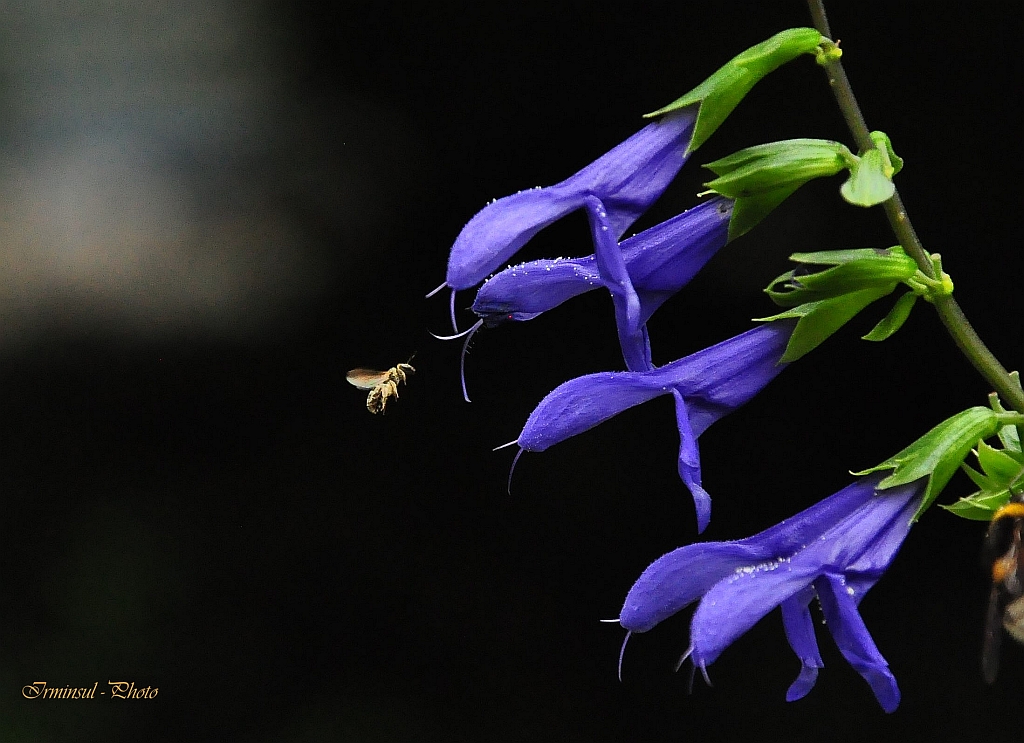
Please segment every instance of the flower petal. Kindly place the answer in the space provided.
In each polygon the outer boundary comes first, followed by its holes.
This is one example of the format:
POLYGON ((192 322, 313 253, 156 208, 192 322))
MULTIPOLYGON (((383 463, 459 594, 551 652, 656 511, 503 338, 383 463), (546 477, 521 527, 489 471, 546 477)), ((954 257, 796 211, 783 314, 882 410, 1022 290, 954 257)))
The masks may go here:
POLYGON ((685 151, 693 130, 697 107, 691 107, 665 117, 649 125, 569 178, 553 186, 524 191, 495 201, 476 214, 458 236, 450 254, 445 284, 455 290, 473 287, 503 264, 540 230, 570 212, 581 207, 586 196, 593 195, 601 200, 608 214, 609 225, 616 240, 661 194, 685 162, 685 151))
POLYGON ((642 372, 603 372, 576 378, 562 384, 546 396, 530 415, 517 441, 522 450, 542 451, 551 446, 590 429, 631 407, 667 393, 666 389, 650 383, 642 372))
POLYGON ((789 558, 797 563, 806 562, 808 568, 816 567, 812 561, 804 561, 800 554, 819 542, 826 532, 840 538, 853 515, 875 496, 873 490, 882 476, 876 475, 859 479, 849 486, 798 514, 753 536, 737 541, 700 543, 682 547, 661 557, 646 569, 629 593, 623 612, 629 623, 623 625, 634 631, 645 631, 708 592, 713 586, 741 569, 789 558))
POLYGON ((781 356, 793 325, 785 321, 759 326, 743 334, 651 371, 627 372, 603 372, 579 377, 562 384, 546 396, 532 413, 517 441, 521 448, 531 451, 542 451, 550 446, 587 430, 631 407, 677 389, 685 396, 694 437, 699 435, 713 422, 750 399, 784 367, 775 363, 781 356))
POLYGON ((875 487, 881 478, 877 476, 861 478, 845 488, 799 513, 753 536, 740 540, 742 544, 757 545, 760 553, 769 556, 794 556, 818 542, 823 534, 833 529, 840 535, 847 519, 874 496, 875 487))
POLYGON ((648 346, 640 324, 640 300, 633 286, 616 238, 612 234, 609 216, 600 200, 590 195, 585 201, 595 249, 595 258, 600 273, 612 296, 620 345, 627 368, 631 371, 648 371, 653 367, 648 346))
POLYGON ((885 659, 879 652, 858 611, 856 603, 848 592, 841 575, 828 574, 814 583, 830 631, 840 651, 846 659, 867 681, 884 711, 891 714, 898 706, 900 701, 900 693, 895 679, 891 672, 885 659))
POLYGON ((912 518, 919 504, 925 481, 875 493, 874 488, 878 481, 875 477, 861 479, 841 492, 853 489, 861 494, 870 493, 856 509, 855 513, 823 531, 820 536, 797 554, 793 559, 819 565, 822 572, 831 571, 852 575, 873 585, 887 568, 907 535, 912 524, 912 518))
MULTIPOLYGON (((658 307, 683 287, 727 241, 727 230, 733 202, 722 198, 714 198, 702 204, 623 241, 618 246, 629 277, 641 303, 640 322, 646 322, 658 307)), ((573 297, 608 284, 599 271, 596 254, 580 258, 532 261, 500 271, 485 282, 478 291, 472 309, 490 327, 505 321, 521 321, 531 319, 573 297)))
POLYGON ((676 409, 677 424, 680 437, 680 447, 678 461, 678 470, 680 477, 688 487, 694 500, 698 533, 703 533, 710 521, 711 504, 710 497, 701 484, 701 473, 698 442, 692 431, 689 420, 689 414, 683 394, 674 388, 673 393, 676 409))
POLYGON ((445 283, 456 290, 469 288, 477 284, 509 259, 540 230, 582 206, 585 193, 575 193, 544 188, 537 188, 520 192, 494 201, 479 212, 468 222, 457 237, 450 254, 445 283))
POLYGON ((715 197, 660 224, 623 241, 620 247, 634 285, 640 290, 673 292, 686 285, 717 251, 727 243, 729 222, 732 212, 733 202, 722 197, 715 197))
POLYGON ((704 596, 694 614, 691 624, 691 637, 692 657, 695 664, 702 668, 715 661, 723 650, 747 631, 771 610, 810 585, 819 573, 813 566, 801 565, 783 558, 739 568, 736 572, 715 584, 704 596))
POLYGON ((472 306, 472 311, 482 318, 485 326, 492 327, 506 321, 523 321, 528 320, 574 297, 605 285, 592 255, 585 258, 573 259, 537 260, 511 267, 496 274, 485 282, 479 290, 472 306))
POLYGON ((870 516, 866 515, 865 520, 876 520, 876 530, 874 535, 863 541, 863 550, 856 560, 847 563, 844 571, 849 583, 851 577, 877 580, 889 566, 908 534, 924 493, 927 481, 923 479, 914 483, 877 492, 872 503, 874 507, 870 516))
POLYGON ((692 106, 666 116, 654 122, 555 188, 576 190, 583 188, 600 198, 608 212, 611 227, 617 240, 632 223, 647 210, 669 185, 688 158, 687 148, 692 134, 698 106, 692 106))
POLYGON ((758 326, 749 331, 657 369, 651 375, 651 382, 674 386, 684 393, 689 411, 689 417, 694 436, 699 436, 713 423, 747 402, 787 366, 779 362, 794 327, 790 322, 781 321, 758 326))
POLYGON ((708 542, 688 545, 677 549, 659 558, 644 571, 627 594, 620 616, 621 625, 632 632, 645 632, 706 594, 713 586, 746 566, 761 562, 769 557, 760 551, 760 546, 735 542, 708 542))
MULTIPOLYGON (((750 331, 667 365, 650 371, 597 373, 577 378, 562 384, 546 396, 532 412, 517 440, 518 446, 527 451, 540 451, 591 428, 627 409, 664 394, 679 392, 684 396, 692 436, 681 427, 681 445, 688 447, 713 422, 750 399, 784 367, 776 363, 784 349, 793 324, 782 322, 756 327, 750 331)), ((699 484, 688 464, 683 478, 699 484)), ((680 453, 689 461, 695 458, 695 453, 688 450, 680 453)))
POLYGON ((787 691, 786 700, 793 701, 803 698, 815 685, 819 669, 824 666, 816 640, 813 621, 809 609, 809 603, 814 596, 813 586, 808 586, 799 592, 781 603, 781 607, 784 629, 789 644, 801 662, 801 670, 797 678, 787 691))

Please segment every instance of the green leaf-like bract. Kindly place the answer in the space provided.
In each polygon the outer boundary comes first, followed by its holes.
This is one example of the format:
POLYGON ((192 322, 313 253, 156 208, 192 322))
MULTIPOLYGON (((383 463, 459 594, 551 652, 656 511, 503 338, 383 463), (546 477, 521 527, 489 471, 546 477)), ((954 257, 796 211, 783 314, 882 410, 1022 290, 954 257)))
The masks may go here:
POLYGON ((772 321, 790 318, 799 318, 780 363, 788 363, 798 359, 815 348, 845 324, 869 304, 893 291, 894 286, 864 289, 817 301, 805 303, 779 314, 765 318, 755 318, 760 321, 772 321))
POLYGON ((729 239, 732 240, 748 231, 804 183, 815 178, 832 176, 857 162, 846 146, 830 140, 810 139, 791 139, 759 145, 741 150, 726 157, 704 165, 718 177, 704 184, 710 189, 736 201, 729 229, 729 239))
MULTIPOLYGON (((1022 452, 1021 444, 1016 426, 1010 425, 1005 425, 999 431, 999 437, 1005 449, 1018 452, 1022 452)), ((1011 372, 1012 376, 1018 372, 1011 372)))
POLYGON ((814 178, 834 175, 850 165, 852 156, 845 145, 829 140, 803 138, 772 142, 743 149, 723 158, 703 165, 718 177, 705 185, 723 195, 734 199, 787 185, 800 185, 814 178))
POLYGON ((858 206, 868 207, 877 205, 891 198, 895 192, 895 188, 890 178, 884 175, 885 164, 882 153, 876 148, 865 153, 857 164, 851 167, 850 177, 841 185, 841 194, 848 203, 858 206))
POLYGON ((903 161, 895 154, 888 136, 884 132, 875 131, 869 134, 875 145, 875 149, 867 150, 850 169, 850 177, 841 187, 841 194, 846 201, 854 205, 866 207, 874 206, 891 198, 896 191, 891 178, 902 169, 903 161))
POLYGON ((918 297, 915 292, 907 292, 898 299, 889 312, 868 334, 864 335, 861 339, 872 341, 882 341, 887 339, 900 329, 909 317, 918 297))
POLYGON ((700 104, 694 132, 688 148, 688 152, 693 152, 710 137, 757 82, 783 64, 803 54, 812 54, 823 40, 819 32, 812 28, 794 28, 779 33, 739 54, 695 88, 671 103, 645 116, 651 117, 671 112, 693 104, 700 104))
POLYGON ((905 449, 876 466, 853 474, 860 476, 890 468, 893 472, 879 483, 878 489, 883 490, 912 482, 928 476, 928 482, 922 502, 914 517, 915 521, 932 504, 971 450, 979 441, 995 434, 1000 424, 996 413, 989 408, 978 406, 961 412, 942 422, 905 449))
POLYGON ((998 430, 1000 441, 1008 447, 1000 450, 981 441, 974 451, 983 472, 978 472, 964 463, 961 467, 980 490, 948 506, 942 506, 956 515, 973 520, 991 520, 994 512, 1008 503, 1012 492, 1019 492, 1024 486, 1024 457, 1019 448, 1015 427, 1011 425, 1004 425, 998 430))
POLYGON ((755 195, 741 198, 734 200, 734 205, 728 228, 728 241, 732 241, 749 231, 761 221, 798 188, 800 184, 781 187, 755 195))
POLYGON ((897 285, 915 275, 918 266, 898 245, 885 250, 874 250, 870 249, 793 254, 790 259, 796 262, 808 264, 834 264, 832 268, 820 272, 800 274, 790 271, 777 277, 765 291, 779 306, 795 306, 804 302, 816 301, 864 289, 888 287, 889 292, 897 285))
POLYGON ((889 164, 891 170, 886 171, 887 177, 892 177, 899 173, 902 169, 904 164, 903 159, 896 155, 892 146, 890 138, 884 132, 878 131, 872 131, 869 136, 875 144, 877 148, 883 152, 889 164))
POLYGON ((1018 451, 1013 453, 994 448, 983 441, 978 444, 976 452, 979 463, 987 477, 1000 482, 1010 483, 1021 474, 1022 465, 1024 461, 1018 451))
MULTIPOLYGON (((793 254, 790 258, 796 262, 833 266, 820 272, 801 274, 790 271, 778 277, 765 290, 776 304, 793 309, 760 320, 770 321, 788 318, 800 318, 781 361, 787 362, 796 360, 824 341, 869 304, 892 292, 898 284, 915 275, 917 265, 898 245, 885 250, 866 249, 793 254)), ((881 340, 893 334, 906 320, 916 295, 911 294, 912 300, 901 298, 887 316, 866 337, 873 340, 881 340)))
POLYGON ((940 504, 941 507, 957 516, 971 520, 984 521, 991 521, 993 515, 998 509, 1003 507, 1009 500, 1009 494, 1007 490, 990 492, 980 491, 972 495, 960 499, 954 503, 949 505, 940 504))

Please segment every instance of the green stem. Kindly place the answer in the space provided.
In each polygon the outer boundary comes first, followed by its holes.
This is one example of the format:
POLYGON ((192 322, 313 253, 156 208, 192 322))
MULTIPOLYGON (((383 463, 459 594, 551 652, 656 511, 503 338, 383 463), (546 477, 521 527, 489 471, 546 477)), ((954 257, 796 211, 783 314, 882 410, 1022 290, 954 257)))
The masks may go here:
MULTIPOLYGON (((977 334, 952 296, 936 298, 933 304, 941 321, 959 349, 979 373, 998 393, 1008 406, 1024 414, 1024 392, 1015 384, 1006 370, 977 334)), ((836 100, 859 150, 864 152, 875 147, 869 135, 869 130, 840 60, 831 60, 823 65, 836 100)), ((915 260, 922 272, 930 278, 937 278, 931 259, 917 235, 897 191, 883 206, 891 227, 900 244, 915 260)), ((832 38, 830 29, 822 0, 806 0, 816 29, 827 38, 832 38)))

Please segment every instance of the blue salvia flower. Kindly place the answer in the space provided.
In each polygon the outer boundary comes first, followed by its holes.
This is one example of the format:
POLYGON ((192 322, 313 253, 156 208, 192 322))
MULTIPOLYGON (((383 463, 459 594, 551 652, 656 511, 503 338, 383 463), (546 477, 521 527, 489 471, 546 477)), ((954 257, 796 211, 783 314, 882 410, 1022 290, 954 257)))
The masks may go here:
POLYGON ((606 288, 612 293, 624 357, 631 371, 650 369, 650 353, 644 325, 654 312, 670 297, 686 285, 707 262, 728 241, 728 226, 732 211, 732 200, 717 197, 617 244, 606 238, 607 232, 599 229, 595 239, 595 254, 582 258, 533 261, 503 270, 486 281, 477 293, 472 309, 481 319, 479 324, 490 327, 509 321, 529 320, 571 298, 600 287, 606 288))
POLYGON ((781 607, 786 637, 801 663, 801 672, 786 694, 787 702, 802 698, 814 686, 821 663, 808 603, 818 596, 827 625, 842 655, 867 681, 884 711, 891 712, 899 705, 900 691, 887 663, 878 650, 857 609, 862 598, 887 569, 909 531, 924 490, 924 480, 875 493, 882 475, 874 475, 860 480, 797 515, 754 536, 739 541, 698 543, 682 547, 658 559, 644 571, 627 596, 618 621, 631 633, 647 631, 695 601, 701 601, 692 618, 689 656, 706 677, 706 669, 726 648, 775 607, 781 607))
POLYGON ((586 199, 596 200, 605 214, 605 225, 615 241, 659 197, 684 164, 696 116, 696 105, 666 116, 646 127, 566 180, 552 186, 523 191, 494 201, 475 215, 459 234, 450 253, 445 284, 454 291, 475 286, 504 264, 541 229, 571 212, 588 205, 586 199))
POLYGON ((585 431, 629 408, 666 394, 673 395, 680 440, 678 471, 693 495, 699 531, 703 531, 710 521, 710 497, 701 485, 701 472, 697 439, 710 425, 752 398, 786 366, 779 363, 794 326, 793 322, 781 321, 764 325, 661 367, 645 371, 603 372, 576 378, 561 385, 545 397, 530 416, 515 444, 523 451, 540 451, 585 431))

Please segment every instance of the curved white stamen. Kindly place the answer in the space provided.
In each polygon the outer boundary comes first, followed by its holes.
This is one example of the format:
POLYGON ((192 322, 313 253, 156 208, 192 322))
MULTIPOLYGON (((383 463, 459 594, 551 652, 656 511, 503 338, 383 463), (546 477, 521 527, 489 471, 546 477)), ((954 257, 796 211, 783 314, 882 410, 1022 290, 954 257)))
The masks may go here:
POLYGON ((447 286, 446 281, 434 289, 429 292, 424 298, 431 298, 447 286))
POLYGON ((497 451, 518 444, 518 439, 517 439, 493 448, 492 451, 497 451))
POLYGON ((679 659, 674 667, 674 671, 678 672, 681 667, 686 660, 690 657, 694 649, 691 645, 686 651, 679 659))
POLYGON ((469 345, 474 335, 483 325, 483 319, 480 319, 470 328, 463 345, 460 360, 460 378, 464 400, 470 402, 466 386, 465 375, 465 358, 468 353, 469 345))
POLYGON ((626 645, 632 634, 632 630, 628 630, 626 635, 622 644, 619 655, 618 664, 618 679, 621 684, 622 678, 622 666, 624 654, 626 647, 626 645))
POLYGON ((466 337, 462 349, 460 357, 460 382, 465 402, 471 402, 467 390, 465 378, 465 358, 468 352, 469 344, 473 336, 483 325, 483 319, 479 319, 475 324, 465 331, 446 336, 441 336, 428 331, 434 338, 445 341, 466 337))
POLYGON ((456 290, 452 289, 450 300, 450 315, 453 331, 457 333, 458 332, 456 320, 455 315, 455 300, 456 290))
POLYGON ((428 332, 436 339, 445 341, 458 339, 472 333, 483 321, 481 320, 469 329, 455 334, 443 336, 435 334, 429 331, 428 332))
POLYGON ((516 465, 518 461, 525 449, 520 448, 513 460, 510 470, 507 483, 507 492, 510 496, 511 492, 511 484, 512 478, 516 465))

